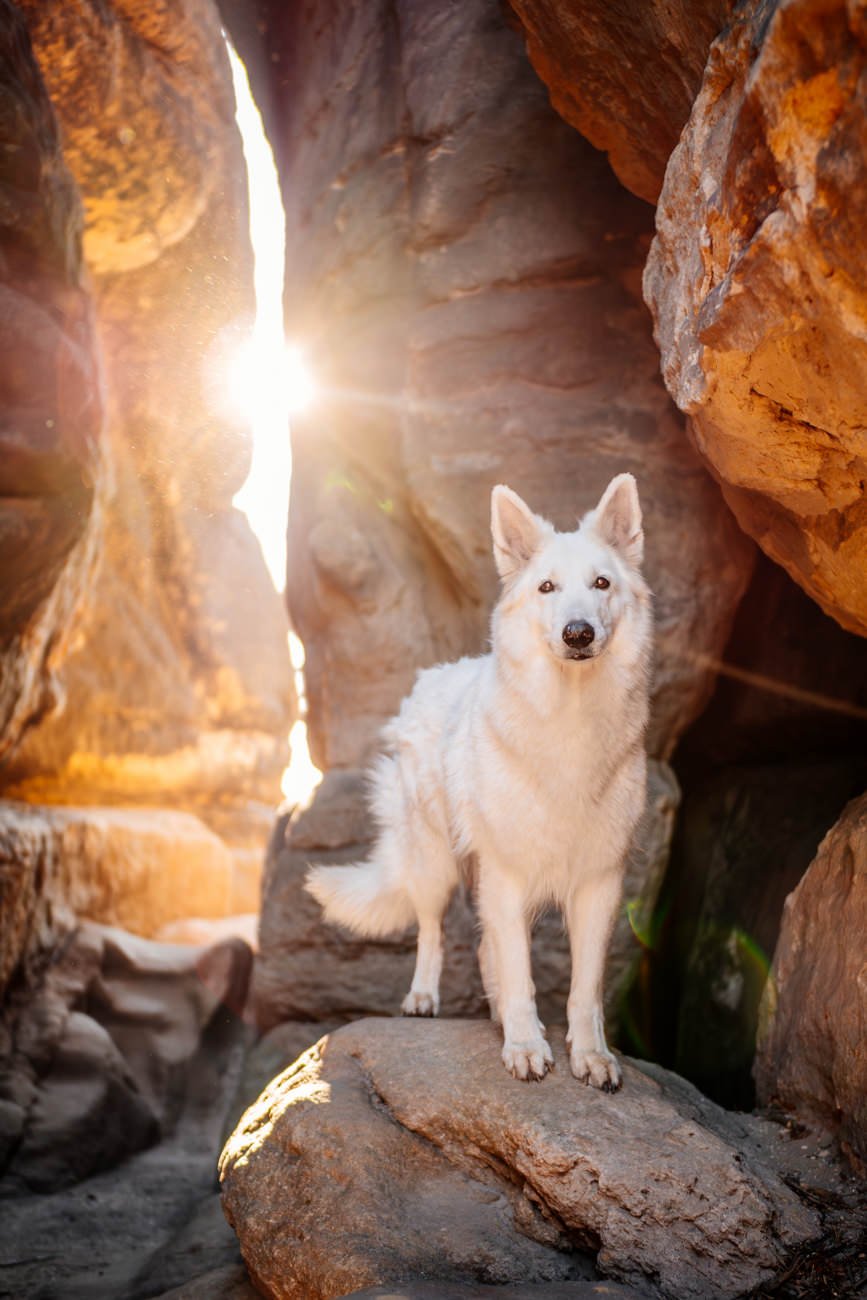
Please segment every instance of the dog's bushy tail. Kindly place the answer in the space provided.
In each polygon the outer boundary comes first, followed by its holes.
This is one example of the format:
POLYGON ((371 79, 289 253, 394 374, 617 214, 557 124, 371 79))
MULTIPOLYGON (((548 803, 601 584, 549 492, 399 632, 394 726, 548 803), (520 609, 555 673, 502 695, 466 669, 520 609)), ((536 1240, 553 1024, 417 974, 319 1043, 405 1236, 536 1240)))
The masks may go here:
POLYGON ((358 933, 373 937, 382 937, 404 931, 417 917, 408 893, 399 883, 396 871, 391 870, 387 854, 382 854, 387 845, 381 841, 373 857, 367 862, 344 866, 315 866, 310 868, 304 886, 320 903, 328 920, 338 923, 358 933))

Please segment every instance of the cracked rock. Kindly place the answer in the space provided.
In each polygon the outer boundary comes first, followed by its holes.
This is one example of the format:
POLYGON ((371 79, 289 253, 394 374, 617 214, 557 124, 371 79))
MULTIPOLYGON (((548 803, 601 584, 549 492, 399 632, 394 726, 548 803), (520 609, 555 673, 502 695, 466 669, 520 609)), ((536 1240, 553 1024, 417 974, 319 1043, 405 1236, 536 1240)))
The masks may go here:
POLYGON ((552 1034, 557 1070, 539 1086, 517 1082, 502 1069, 497 1028, 482 1022, 370 1020, 357 1022, 324 1039, 274 1080, 244 1116, 220 1157, 224 1207, 256 1286, 274 1300, 345 1294, 354 1289, 421 1278, 452 1283, 533 1283, 590 1280, 600 1272, 649 1296, 706 1300, 740 1295, 782 1271, 790 1255, 819 1232, 818 1217, 784 1181, 779 1130, 767 1121, 725 1113, 681 1079, 657 1067, 626 1062, 624 1089, 612 1097, 581 1085, 571 1075, 561 1033, 552 1034))

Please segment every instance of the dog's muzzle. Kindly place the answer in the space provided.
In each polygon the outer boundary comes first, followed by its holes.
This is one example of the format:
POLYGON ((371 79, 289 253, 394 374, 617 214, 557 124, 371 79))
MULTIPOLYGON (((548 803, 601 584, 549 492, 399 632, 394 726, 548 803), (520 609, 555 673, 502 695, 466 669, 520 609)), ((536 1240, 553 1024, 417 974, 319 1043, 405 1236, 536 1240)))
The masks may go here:
POLYGON ((578 651, 586 650, 595 639, 595 631, 592 625, 586 620, 573 620, 566 624, 562 632, 562 639, 571 650, 578 651))

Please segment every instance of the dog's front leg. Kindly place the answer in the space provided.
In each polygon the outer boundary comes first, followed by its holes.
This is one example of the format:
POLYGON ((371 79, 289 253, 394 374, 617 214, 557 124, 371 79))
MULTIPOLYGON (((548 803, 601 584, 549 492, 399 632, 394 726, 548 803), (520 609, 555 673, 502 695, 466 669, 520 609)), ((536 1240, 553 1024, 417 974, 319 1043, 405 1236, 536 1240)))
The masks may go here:
POLYGON ((609 1092, 617 1090, 621 1082, 620 1066, 606 1045, 602 1004, 602 992, 605 957, 621 894, 621 874, 617 869, 585 879, 573 890, 566 907, 572 959, 572 975, 568 1006, 568 1037, 572 1073, 580 1080, 609 1092))
POLYGON ((522 1079, 541 1079, 553 1065, 553 1056, 537 1014, 531 971, 529 937, 524 892, 516 878, 488 869, 481 862, 479 875, 478 904, 487 958, 493 962, 499 1015, 502 1023, 504 1039, 502 1058, 507 1069, 516 1077, 522 1079))

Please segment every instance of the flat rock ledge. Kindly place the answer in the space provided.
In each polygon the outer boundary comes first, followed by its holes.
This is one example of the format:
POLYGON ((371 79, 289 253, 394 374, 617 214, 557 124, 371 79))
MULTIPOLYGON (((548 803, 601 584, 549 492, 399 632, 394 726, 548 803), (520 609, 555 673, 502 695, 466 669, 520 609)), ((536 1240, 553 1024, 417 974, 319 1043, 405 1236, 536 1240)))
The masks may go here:
POLYGON ((322 1040, 274 1079, 244 1116, 220 1156, 223 1205, 256 1286, 274 1300, 335 1297, 377 1285, 430 1281, 454 1284, 567 1283, 610 1277, 643 1295, 684 1300, 742 1296, 781 1272, 795 1252, 822 1232, 817 1212, 796 1193, 783 1130, 766 1120, 724 1112, 677 1076, 655 1066, 625 1061, 623 1089, 613 1096, 585 1087, 572 1078, 562 1032, 551 1033, 557 1069, 538 1085, 512 1080, 501 1066, 498 1029, 485 1022, 371 1019, 350 1024, 322 1040))

